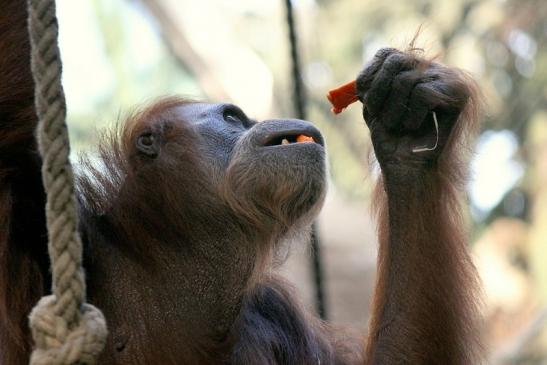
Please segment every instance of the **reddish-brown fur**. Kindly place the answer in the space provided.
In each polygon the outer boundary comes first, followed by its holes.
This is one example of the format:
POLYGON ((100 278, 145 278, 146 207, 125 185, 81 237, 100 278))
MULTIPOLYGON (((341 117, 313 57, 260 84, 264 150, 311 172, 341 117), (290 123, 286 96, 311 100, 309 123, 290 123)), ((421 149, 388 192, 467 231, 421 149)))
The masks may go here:
POLYGON ((37 154, 33 136, 36 123, 34 108, 34 90, 30 70, 29 45, 26 27, 26 1, 1 1, 0 18, 0 191, 0 360, 2 364, 21 364, 26 362, 31 346, 27 321, 27 316, 36 301, 49 286, 47 277, 42 274, 48 272, 47 246, 45 246, 44 216, 43 212, 45 203, 40 174, 40 160, 37 154))
MULTIPOLYGON (((289 284, 268 273, 279 239, 289 234, 299 215, 286 205, 272 206, 267 190, 252 205, 238 198, 247 192, 211 186, 194 132, 183 122, 161 131, 175 153, 152 163, 134 151, 134 139, 145 130, 158 127, 161 120, 173 118, 172 109, 190 103, 179 99, 166 99, 132 116, 100 147, 103 169, 84 163, 79 177, 80 211, 90 300, 105 311, 111 334, 100 364, 334 364, 413 364, 474 365, 480 362, 477 277, 466 249, 460 198, 471 136, 477 127, 479 99, 473 82, 460 72, 422 60, 414 54, 383 49, 360 77, 356 87, 365 106, 364 112, 383 173, 375 192, 380 236, 378 276, 367 345, 362 348, 361 338, 336 330, 305 312, 292 293, 289 284), (407 78, 432 84, 417 101, 438 111, 440 127, 439 149, 421 154, 408 154, 409 147, 432 143, 430 118, 422 126, 389 128, 391 112, 375 104, 378 93, 368 94, 380 69, 393 53, 395 61, 408 66, 407 78), (229 227, 230 238, 210 227, 229 227), (170 243, 178 240, 189 244, 182 247, 170 243), (186 194, 176 194, 184 185, 186 194), (141 212, 137 219, 130 213, 135 211, 141 212)), ((33 135, 36 124, 26 28, 26 1, 2 0, 0 8, 0 195, 0 365, 26 365, 32 345, 26 317, 40 296, 50 291, 40 164, 33 135)), ((312 184, 295 193, 288 186, 273 198, 292 200, 299 209, 315 211, 314 205, 299 196, 321 200, 321 187, 312 184)), ((240 187, 245 180, 257 178, 235 167, 230 168, 227 180, 240 187)))

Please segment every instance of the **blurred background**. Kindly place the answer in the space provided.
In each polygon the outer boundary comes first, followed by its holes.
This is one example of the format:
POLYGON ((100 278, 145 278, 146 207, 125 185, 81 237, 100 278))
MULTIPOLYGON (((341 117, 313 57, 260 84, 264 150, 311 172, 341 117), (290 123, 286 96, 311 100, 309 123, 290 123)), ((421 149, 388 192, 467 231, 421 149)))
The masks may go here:
MULTIPOLYGON (((376 246, 374 221, 368 206, 374 177, 370 170, 369 138, 357 104, 339 116, 333 116, 325 96, 327 90, 352 79, 381 46, 406 47, 421 26, 421 33, 416 45, 445 63, 465 69, 478 80, 486 96, 488 108, 472 165, 472 179, 468 187, 471 250, 484 284, 486 329, 490 364, 547 364, 547 155, 547 2, 540 0, 293 0, 303 83, 306 89, 308 118, 326 134, 331 175, 330 192, 318 223, 326 316, 335 323, 359 329, 366 328, 375 270, 376 246)), ((58 7, 70 130, 74 152, 89 151, 101 129, 109 126, 137 105, 164 95, 180 94, 203 100, 235 102, 253 118, 294 117, 293 76, 285 4, 283 0, 102 0, 80 1, 58 0, 58 7)), ((316 304, 316 288, 308 245, 298 242, 283 269, 312 311, 316 304)))

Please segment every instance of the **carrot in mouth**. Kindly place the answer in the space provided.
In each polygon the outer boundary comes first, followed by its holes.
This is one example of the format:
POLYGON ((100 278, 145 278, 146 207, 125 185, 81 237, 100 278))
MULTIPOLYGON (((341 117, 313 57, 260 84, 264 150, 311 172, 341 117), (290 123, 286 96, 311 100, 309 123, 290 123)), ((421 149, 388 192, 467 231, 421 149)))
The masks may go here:
POLYGON ((306 135, 301 134, 297 136, 296 141, 297 143, 310 142, 315 142, 314 138, 310 136, 306 136, 306 135))

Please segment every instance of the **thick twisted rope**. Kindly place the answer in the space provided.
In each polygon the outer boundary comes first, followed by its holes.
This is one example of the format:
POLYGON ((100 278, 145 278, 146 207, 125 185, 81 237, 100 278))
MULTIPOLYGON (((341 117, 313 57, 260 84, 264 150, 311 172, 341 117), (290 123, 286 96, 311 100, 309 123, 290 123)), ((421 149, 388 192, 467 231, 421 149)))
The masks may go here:
POLYGON ((36 347, 31 356, 31 365, 56 365, 93 364, 104 346, 107 333, 104 317, 98 309, 85 303, 85 283, 82 265, 82 244, 79 236, 73 174, 69 158, 70 149, 66 123, 66 106, 61 81, 62 70, 59 50, 57 42, 58 32, 54 0, 28 0, 29 30, 31 44, 32 70, 36 87, 35 96, 36 109, 39 120, 37 139, 43 162, 42 172, 44 187, 47 194, 46 215, 49 241, 48 248, 52 270, 52 295, 42 298, 30 314, 30 323, 36 347))

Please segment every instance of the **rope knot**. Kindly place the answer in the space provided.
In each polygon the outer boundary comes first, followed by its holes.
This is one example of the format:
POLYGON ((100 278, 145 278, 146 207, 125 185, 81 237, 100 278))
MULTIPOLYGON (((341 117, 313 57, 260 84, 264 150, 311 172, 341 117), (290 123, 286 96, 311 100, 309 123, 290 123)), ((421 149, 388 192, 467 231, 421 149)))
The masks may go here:
POLYGON ((36 347, 31 357, 30 365, 59 365, 94 364, 105 344, 107 335, 106 322, 102 313, 95 307, 85 303, 81 309, 81 315, 77 323, 70 323, 64 318, 56 313, 56 297, 51 295, 42 298, 30 313, 30 321, 32 332, 36 347))

